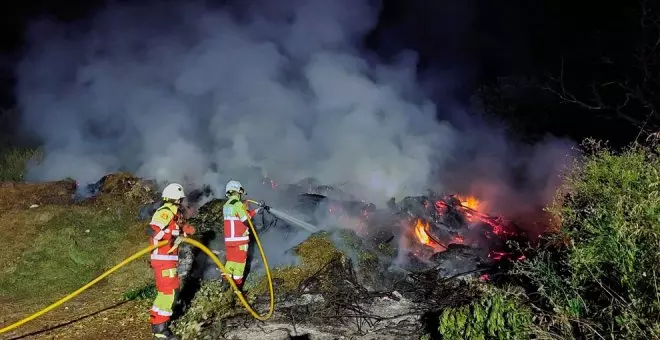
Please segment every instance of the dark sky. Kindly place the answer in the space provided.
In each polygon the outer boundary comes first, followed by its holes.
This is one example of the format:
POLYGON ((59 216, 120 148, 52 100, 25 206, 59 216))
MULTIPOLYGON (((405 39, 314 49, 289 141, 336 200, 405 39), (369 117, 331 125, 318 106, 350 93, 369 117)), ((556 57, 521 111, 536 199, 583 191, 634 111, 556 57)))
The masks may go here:
MULTIPOLYGON (((385 56, 397 53, 404 47, 413 49, 421 53, 420 67, 424 69, 450 69, 459 70, 473 78, 466 82, 467 90, 483 77, 491 77, 527 66, 531 56, 527 25, 536 21, 529 13, 535 12, 535 8, 517 0, 497 4, 496 10, 505 15, 493 16, 494 5, 490 1, 476 0, 457 1, 403 0, 385 0, 380 22, 373 35, 367 39, 367 44, 385 56)), ((0 49, 3 54, 3 105, 7 105, 11 71, 9 62, 18 55, 27 21, 40 15, 53 16, 61 20, 69 20, 83 17, 103 2, 99 0, 70 0, 66 1, 26 0, 22 1, 6 1, 2 3, 2 33, 0 49)))
MULTIPOLYGON (((450 71, 461 77, 460 84, 450 95, 456 100, 465 102, 479 86, 493 84, 498 77, 516 75, 542 78, 551 73, 557 74, 564 59, 568 81, 579 95, 589 96, 589 84, 595 80, 604 81, 620 79, 622 75, 634 73, 635 49, 643 38, 651 39, 640 31, 639 2, 628 0, 595 1, 541 0, 537 1, 513 0, 494 1, 486 0, 383 0, 384 6, 378 26, 371 35, 365 38, 365 44, 386 59, 407 47, 420 53, 419 72, 427 75, 450 71)), ((64 21, 83 17, 103 1, 97 0, 75 0, 61 1, 35 0, 13 1, 6 0, 0 6, 2 33, 0 40, 0 107, 12 107, 12 63, 20 54, 22 37, 27 21, 40 15, 50 15, 64 21)), ((594 125, 586 128, 583 119, 591 119, 592 112, 583 113, 579 107, 550 107, 546 105, 542 108, 533 108, 534 114, 544 115, 544 122, 524 127, 538 133, 546 131, 578 138, 595 135, 605 138, 620 138, 624 142, 640 128, 632 126, 622 133, 616 119, 604 123, 613 125, 600 131, 594 125), (569 122, 566 117, 582 117, 569 122), (568 126, 581 125, 579 129, 568 126)), ((535 102, 536 98, 521 100, 535 102)))

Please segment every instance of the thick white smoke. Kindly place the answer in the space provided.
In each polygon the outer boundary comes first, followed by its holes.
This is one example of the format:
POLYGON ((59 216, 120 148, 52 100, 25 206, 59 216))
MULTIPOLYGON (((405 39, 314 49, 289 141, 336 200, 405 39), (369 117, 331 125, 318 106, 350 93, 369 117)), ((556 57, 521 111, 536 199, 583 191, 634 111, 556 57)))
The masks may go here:
POLYGON ((263 0, 223 9, 208 7, 196 2, 154 4, 136 7, 115 5, 102 10, 92 21, 72 25, 43 21, 33 25, 28 35, 29 48, 18 70, 17 96, 24 114, 23 125, 45 141, 46 159, 30 171, 30 178, 44 180, 72 177, 83 182, 95 181, 108 172, 124 169, 145 177, 196 184, 222 184, 230 178, 251 182, 265 175, 289 184, 311 176, 324 183, 360 186, 363 198, 382 202, 386 197, 418 193, 426 189, 434 169, 440 166, 455 137, 449 124, 436 121, 436 111, 431 103, 406 98, 419 91, 414 82, 414 64, 376 65, 359 56, 359 40, 375 25, 378 9, 365 0, 320 0, 274 1, 263 0), (257 175, 246 175, 249 168, 261 169, 257 175))
POLYGON ((89 183, 112 171, 125 170, 162 181, 180 181, 184 184, 222 186, 229 178, 241 180, 255 198, 261 195, 254 190, 265 175, 285 184, 309 178, 347 190, 378 205, 393 196, 422 195, 428 188, 457 190, 495 200, 505 207, 515 204, 546 203, 556 186, 556 170, 568 145, 556 141, 524 147, 512 145, 503 133, 482 125, 459 132, 446 121, 438 120, 436 107, 426 99, 415 77, 415 60, 408 55, 395 65, 380 64, 359 48, 361 39, 376 23, 379 8, 370 0, 245 0, 216 9, 195 1, 134 6, 111 5, 86 22, 68 25, 43 20, 32 25, 27 37, 28 47, 18 69, 17 95, 23 114, 23 126, 45 141, 46 160, 30 169, 30 179, 49 180, 70 177, 89 183), (510 173, 521 173, 528 178, 521 182, 511 178, 510 173))

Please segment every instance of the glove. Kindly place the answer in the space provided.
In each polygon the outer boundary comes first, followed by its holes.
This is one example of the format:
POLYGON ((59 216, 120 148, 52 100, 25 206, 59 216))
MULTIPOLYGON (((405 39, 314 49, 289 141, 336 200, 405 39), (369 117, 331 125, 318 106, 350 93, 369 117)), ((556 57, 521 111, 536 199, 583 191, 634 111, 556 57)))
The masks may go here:
POLYGON ((182 243, 183 239, 181 236, 177 236, 174 243, 172 247, 167 253, 170 254, 176 250, 179 246, 182 243))
POLYGON ((188 224, 184 224, 186 225, 183 225, 182 230, 185 236, 186 235, 193 235, 195 232, 195 228, 192 226, 188 224))
POLYGON ((258 205, 266 211, 269 211, 270 209, 271 208, 267 205, 266 205, 265 201, 262 200, 258 202, 258 205))

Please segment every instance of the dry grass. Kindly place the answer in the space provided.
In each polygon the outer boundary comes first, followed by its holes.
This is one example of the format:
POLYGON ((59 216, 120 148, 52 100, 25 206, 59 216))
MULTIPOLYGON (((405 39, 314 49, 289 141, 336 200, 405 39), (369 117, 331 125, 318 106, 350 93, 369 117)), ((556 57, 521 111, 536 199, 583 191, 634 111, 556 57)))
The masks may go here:
MULTIPOLYGON (((26 163, 35 154, 26 151, 10 150, 0 154, 0 230, 3 237, 3 250, 0 254, 0 304, 4 307, 0 317, 0 324, 4 326, 44 307, 81 286, 125 258, 148 245, 144 224, 136 219, 139 206, 150 201, 154 190, 153 185, 125 173, 111 174, 106 177, 98 196, 93 199, 75 203, 76 183, 72 180, 41 183, 21 183, 26 163)), ((64 305, 6 335, 13 336, 26 334, 71 321, 86 315, 94 315, 69 325, 46 333, 37 334, 29 338, 60 337, 70 339, 94 339, 109 336, 130 339, 149 338, 147 305, 151 301, 133 301, 117 306, 127 291, 143 286, 152 280, 148 259, 144 257, 125 267, 64 305), (97 314, 108 307, 112 308, 97 314)))
POLYGON ((70 204, 76 189, 76 185, 75 181, 67 180, 62 181, 41 183, 21 183, 6 181, 0 183, 0 211, 27 209, 34 204, 41 205, 59 205, 70 204))
MULTIPOLYGON (((276 268, 271 271, 272 278, 277 281, 277 293, 280 294, 296 291, 302 282, 320 271, 332 261, 344 255, 339 251, 325 234, 317 234, 311 236, 305 241, 294 248, 295 252, 299 257, 301 262, 299 265, 276 268)), ((268 289, 267 282, 265 276, 251 291, 251 294, 258 295, 267 293, 268 289)))
MULTIPOLYGON (((149 192, 134 177, 123 174, 118 176, 109 176, 100 195, 96 199, 74 204, 71 200, 75 191, 75 181, 65 181, 31 184, 27 183, 5 182, 0 186, 0 228, 5 246, 0 255, 0 296, 5 301, 38 301, 42 299, 50 301, 79 287, 113 265, 148 245, 144 225, 136 219, 139 206, 147 197, 149 192), (40 205, 34 209, 29 207, 34 204, 40 205)), ((147 282, 151 278, 146 258, 137 261, 100 283, 99 286, 110 285, 124 291, 147 282)))

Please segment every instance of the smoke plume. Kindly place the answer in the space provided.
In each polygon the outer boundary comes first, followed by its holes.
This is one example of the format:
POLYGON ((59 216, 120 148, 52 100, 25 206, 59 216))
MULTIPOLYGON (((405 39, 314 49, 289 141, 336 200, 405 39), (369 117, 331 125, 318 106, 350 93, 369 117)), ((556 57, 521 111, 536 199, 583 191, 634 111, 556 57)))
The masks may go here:
POLYGON ((266 176, 288 184, 312 177, 326 185, 339 185, 362 198, 378 204, 392 197, 423 194, 428 188, 485 191, 481 194, 525 202, 546 200, 547 192, 554 189, 555 168, 567 146, 552 140, 539 146, 516 147, 502 134, 481 125, 469 131, 459 131, 437 114, 437 105, 428 99, 416 78, 414 53, 392 64, 380 63, 360 46, 361 38, 375 26, 379 9, 371 0, 261 0, 212 6, 198 2, 160 2, 149 5, 111 5, 97 12, 93 18, 72 25, 43 20, 32 24, 27 37, 28 47, 17 71, 17 95, 23 114, 22 127, 44 140, 45 160, 30 169, 30 179, 49 180, 71 177, 83 182, 95 181, 110 171, 127 170, 140 176, 189 185, 209 184, 219 189, 229 178, 241 180, 249 192, 266 176), (514 170, 524 173, 535 186, 519 190, 507 174, 514 170))

